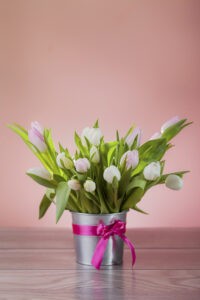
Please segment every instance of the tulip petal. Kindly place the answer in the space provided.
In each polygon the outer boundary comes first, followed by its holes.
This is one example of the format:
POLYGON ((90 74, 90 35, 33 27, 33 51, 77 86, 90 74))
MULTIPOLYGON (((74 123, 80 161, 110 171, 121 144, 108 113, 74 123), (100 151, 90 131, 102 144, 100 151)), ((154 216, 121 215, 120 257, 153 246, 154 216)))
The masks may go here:
POLYGON ((174 117, 164 123, 161 128, 161 133, 164 133, 165 130, 175 124, 180 121, 180 118, 177 116, 174 117))

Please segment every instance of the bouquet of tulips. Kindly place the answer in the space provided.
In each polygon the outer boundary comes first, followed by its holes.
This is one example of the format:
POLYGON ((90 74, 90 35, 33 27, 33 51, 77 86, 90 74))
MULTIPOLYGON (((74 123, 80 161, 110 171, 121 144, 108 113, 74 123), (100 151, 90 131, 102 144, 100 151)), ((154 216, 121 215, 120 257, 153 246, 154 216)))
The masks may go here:
POLYGON ((148 141, 141 145, 141 130, 134 126, 129 129, 125 136, 120 137, 118 131, 116 133, 116 140, 107 142, 104 141, 104 137, 99 127, 98 121, 91 127, 86 127, 80 136, 75 132, 74 137, 77 149, 73 157, 69 152, 68 149, 59 144, 59 151, 55 148, 50 129, 42 128, 38 122, 32 122, 31 127, 28 131, 16 123, 8 126, 21 137, 25 143, 41 162, 44 168, 38 168, 28 169, 27 174, 38 183, 46 187, 46 191, 41 201, 39 208, 39 218, 42 218, 52 203, 56 204, 56 223, 58 221, 65 210, 92 214, 113 213, 131 209, 144 213, 146 213, 137 206, 146 192, 152 187, 159 184, 164 184, 169 188, 176 190, 180 190, 183 184, 182 176, 188 171, 180 171, 168 174, 164 174, 164 166, 165 162, 163 159, 164 153, 173 146, 169 141, 175 136, 185 127, 190 124, 186 119, 181 119, 175 117, 163 124, 160 131, 152 136, 148 141))

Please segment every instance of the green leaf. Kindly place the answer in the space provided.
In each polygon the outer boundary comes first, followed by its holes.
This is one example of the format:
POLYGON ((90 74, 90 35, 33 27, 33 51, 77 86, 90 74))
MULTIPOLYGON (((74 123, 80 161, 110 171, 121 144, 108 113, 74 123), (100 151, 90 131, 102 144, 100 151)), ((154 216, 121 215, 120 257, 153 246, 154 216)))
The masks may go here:
POLYGON ((70 192, 71 191, 67 183, 65 182, 60 182, 56 190, 56 223, 58 222, 65 209, 69 198, 70 192))
POLYGON ((86 136, 84 138, 86 142, 88 150, 89 149, 90 149, 92 145, 91 144, 86 136))
POLYGON ((55 148, 52 137, 51 132, 52 131, 48 129, 44 129, 44 140, 48 150, 47 153, 48 155, 49 153, 49 159, 51 159, 52 163, 51 163, 53 168, 53 172, 54 172, 58 171, 56 172, 60 173, 60 170, 57 164, 56 159, 57 154, 55 148))
POLYGON ((119 133, 117 129, 116 134, 116 139, 118 143, 120 140, 119 133))
POLYGON ((85 200, 84 200, 86 204, 87 209, 89 209, 90 213, 100 213, 100 203, 97 199, 93 193, 91 193, 84 191, 85 196, 85 200))
POLYGON ((45 214, 48 209, 52 203, 53 199, 55 196, 55 191, 51 189, 49 189, 43 197, 40 203, 39 210, 39 219, 41 219, 45 214))
POLYGON ((139 187, 140 188, 143 190, 145 190, 146 185, 147 181, 141 178, 141 176, 137 176, 133 178, 129 184, 127 188, 127 194, 128 194, 134 189, 139 187))
POLYGON ((63 181, 67 181, 66 180, 63 176, 61 176, 58 174, 53 174, 53 179, 58 183, 63 181))
POLYGON ((98 118, 93 126, 93 128, 99 128, 99 123, 98 118))
POLYGON ((116 176, 115 175, 112 182, 112 186, 113 190, 117 190, 119 185, 119 184, 118 180, 116 176))
POLYGON ((56 195, 55 190, 56 189, 48 188, 46 191, 46 195, 50 201, 51 199, 52 203, 54 198, 55 198, 55 193, 56 195))
POLYGON ((107 156, 107 166, 111 166, 110 165, 112 161, 112 157, 113 159, 116 150, 116 146, 111 147, 108 151, 107 156))
POLYGON ((11 129, 12 131, 16 133, 25 141, 29 140, 28 139, 28 134, 27 130, 18 124, 9 124, 7 127, 11 129))
POLYGON ((117 189, 115 188, 113 188, 112 184, 107 183, 106 186, 106 198, 107 202, 106 203, 109 208, 110 213, 113 212, 118 212, 119 210, 120 202, 118 200, 117 193, 117 189))
POLYGON ((129 184, 131 176, 131 172, 132 172, 130 168, 129 170, 127 170, 123 173, 122 174, 119 184, 119 192, 118 190, 119 197, 123 197, 125 193, 127 190, 127 188, 129 184))
POLYGON ((135 188, 130 196, 123 202, 122 206, 122 210, 126 210, 130 208, 131 208, 138 211, 146 214, 147 213, 137 207, 137 203, 141 200, 144 194, 144 190, 141 188, 135 188))
POLYGON ((38 176, 34 174, 29 173, 25 173, 30 177, 34 180, 34 181, 43 186, 50 188, 56 188, 57 185, 55 181, 51 180, 48 180, 38 176))
POLYGON ((135 125, 133 125, 133 127, 132 125, 126 134, 124 138, 124 141, 129 135, 129 133, 130 135, 133 131, 135 127, 135 125))
POLYGON ((136 204, 134 208, 131 208, 141 213, 148 215, 148 213, 141 209, 137 206, 136 207, 136 204))
POLYGON ((75 142, 78 148, 82 155, 87 157, 88 155, 88 151, 86 147, 84 146, 83 145, 81 139, 77 133, 75 131, 74 138, 75 142))
POLYGON ((61 153, 64 152, 66 157, 71 158, 71 156, 68 149, 63 147, 60 142, 59 145, 59 149, 61 153))

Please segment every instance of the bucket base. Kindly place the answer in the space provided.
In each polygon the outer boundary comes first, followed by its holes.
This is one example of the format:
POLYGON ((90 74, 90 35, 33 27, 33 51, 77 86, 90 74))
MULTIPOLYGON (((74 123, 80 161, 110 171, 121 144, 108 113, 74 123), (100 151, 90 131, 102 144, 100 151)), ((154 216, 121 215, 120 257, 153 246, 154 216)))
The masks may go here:
MULTIPOLYGON (((123 264, 123 261, 119 262, 115 262, 109 263, 102 263, 101 266, 119 266, 123 264)), ((81 265, 90 266, 94 266, 90 263, 86 263, 82 262, 76 260, 76 263, 81 265)))

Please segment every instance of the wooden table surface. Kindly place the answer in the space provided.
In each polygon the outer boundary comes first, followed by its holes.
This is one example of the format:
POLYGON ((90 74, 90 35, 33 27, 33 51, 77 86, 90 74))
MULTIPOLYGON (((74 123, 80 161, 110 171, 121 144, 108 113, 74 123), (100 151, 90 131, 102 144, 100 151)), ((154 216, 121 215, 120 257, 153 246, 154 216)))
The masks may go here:
POLYGON ((124 261, 123 266, 111 267, 104 267, 99 271, 89 266, 78 265, 75 261, 75 255, 73 247, 73 238, 70 230, 60 229, 0 229, 0 300, 27 300, 32 299, 36 300, 43 299, 55 300, 92 299, 96 300, 105 299, 119 300, 128 299, 153 299, 200 300, 200 228, 176 229, 159 228, 157 229, 128 229, 127 234, 134 244, 136 249, 137 259, 134 269, 131 268, 131 256, 129 250, 125 246, 124 261))

